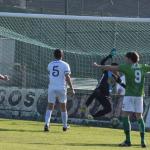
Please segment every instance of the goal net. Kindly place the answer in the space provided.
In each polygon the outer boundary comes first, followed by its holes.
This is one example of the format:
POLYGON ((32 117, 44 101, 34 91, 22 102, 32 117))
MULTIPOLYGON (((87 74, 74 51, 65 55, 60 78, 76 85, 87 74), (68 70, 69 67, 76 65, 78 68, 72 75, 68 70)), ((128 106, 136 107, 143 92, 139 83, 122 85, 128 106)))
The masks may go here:
MULTIPOLYGON (((53 49, 58 48, 64 50, 65 54, 64 60, 70 64, 72 72, 73 82, 76 89, 83 90, 90 90, 94 89, 97 83, 97 80, 100 76, 101 72, 91 66, 92 62, 100 62, 103 57, 109 54, 111 49, 115 47, 117 50, 117 55, 114 61, 121 62, 123 61, 123 55, 128 51, 137 50, 142 57, 141 61, 145 63, 150 63, 150 58, 149 60, 150 53, 149 49, 150 45, 150 19, 113 17, 101 17, 79 16, 52 15, 36 14, 10 13, 0 13, 0 52, 1 50, 0 59, 0 72, 3 74, 10 74, 11 79, 8 83, 1 81, 1 85, 15 86, 29 88, 47 88, 48 81, 47 72, 47 66, 49 62, 53 60, 53 49)), ((149 83, 149 78, 146 79, 146 84, 149 83)), ((149 86, 147 88, 147 95, 149 86)))

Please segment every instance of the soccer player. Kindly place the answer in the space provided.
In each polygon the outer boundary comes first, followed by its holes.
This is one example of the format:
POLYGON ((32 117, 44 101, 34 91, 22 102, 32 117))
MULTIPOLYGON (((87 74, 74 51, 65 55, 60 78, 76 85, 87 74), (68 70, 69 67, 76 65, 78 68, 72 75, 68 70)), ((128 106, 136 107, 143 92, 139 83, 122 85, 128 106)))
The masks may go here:
MULTIPOLYGON (((115 82, 113 81, 115 81, 121 84, 121 81, 118 75, 117 76, 117 72, 113 72, 104 70, 101 78, 96 88, 87 100, 86 103, 87 108, 92 102, 95 99, 99 101, 99 102, 103 107, 103 109, 99 111, 92 115, 95 119, 100 117, 112 111, 110 100, 111 98, 110 95, 111 90, 112 92, 112 87, 115 86, 115 82)), ((108 55, 108 56, 104 58, 101 62, 101 65, 103 65, 110 59, 112 59, 113 55, 111 54, 108 55)), ((116 63, 112 63, 112 65, 117 65, 116 63)))
POLYGON ((75 94, 75 92, 73 88, 70 75, 71 73, 69 64, 63 61, 62 62, 63 55, 63 51, 59 50, 61 49, 56 49, 54 52, 54 58, 56 59, 48 64, 49 79, 48 96, 48 104, 46 113, 45 118, 45 122, 44 131, 49 131, 50 121, 52 113, 56 99, 58 99, 60 103, 61 114, 63 125, 63 131, 65 131, 67 130, 69 126, 67 124, 68 116, 66 107, 67 99, 67 82, 69 86, 71 94, 75 94))
MULTIPOLYGON (((114 111, 114 115, 113 113, 114 117, 120 117, 121 115, 121 109, 120 109, 122 105, 123 100, 125 93, 125 87, 124 87, 117 83, 116 86, 116 98, 115 96, 116 100, 114 108, 115 108, 114 111)), ((125 79, 125 75, 121 74, 118 72, 121 80, 123 84, 126 84, 125 79)))
POLYGON ((122 72, 125 74, 126 82, 126 89, 125 96, 123 100, 122 110, 123 112, 123 124, 124 132, 126 136, 126 138, 124 142, 119 145, 121 146, 131 146, 130 134, 131 128, 129 117, 129 116, 131 113, 135 113, 139 126, 140 133, 141 139, 141 147, 146 147, 145 140, 144 141, 145 131, 145 125, 142 114, 143 112, 143 105, 144 85, 144 75, 149 72, 150 72, 150 65, 144 64, 140 64, 138 63, 139 59, 139 56, 137 52, 128 52, 125 56, 125 58, 126 64, 122 64, 118 66, 108 66, 110 65, 105 66, 99 65, 96 63, 94 63, 94 66, 99 67, 102 69, 114 71, 114 70, 122 72))

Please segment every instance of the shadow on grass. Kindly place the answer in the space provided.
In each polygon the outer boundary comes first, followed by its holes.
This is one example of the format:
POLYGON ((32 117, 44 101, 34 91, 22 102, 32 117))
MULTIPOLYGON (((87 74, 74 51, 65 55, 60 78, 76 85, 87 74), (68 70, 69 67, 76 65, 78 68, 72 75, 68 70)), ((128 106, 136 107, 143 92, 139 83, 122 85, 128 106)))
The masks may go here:
POLYGON ((12 129, 0 128, 0 131, 9 131, 22 132, 44 132, 41 130, 42 131, 38 130, 32 130, 18 129, 12 129))
POLYGON ((63 145, 61 144, 51 144, 50 142, 48 143, 27 143, 25 144, 37 145, 63 145))
MULTIPOLYGON (((109 144, 107 143, 108 144, 102 143, 104 144, 100 143, 101 144, 97 143, 91 143, 93 144, 85 143, 63 143, 65 144, 61 143, 56 144, 52 143, 48 142, 50 143, 44 143, 40 142, 42 143, 27 143, 29 144, 33 144, 46 145, 58 145, 71 146, 86 146, 90 147, 88 146, 95 147, 93 146, 107 147, 119 147, 118 144, 109 144)), ((135 146, 140 146, 138 145, 132 145, 135 146)))
POLYGON ((19 129, 12 129, 0 128, 0 131, 4 131, 13 132, 36 132, 34 133, 38 132, 36 133, 50 134, 59 134, 64 132, 60 130, 59 131, 55 131, 45 132, 41 129, 42 130, 33 130, 19 129))
POLYGON ((108 144, 102 143, 90 143, 92 144, 86 143, 69 143, 65 145, 72 146, 89 146, 87 147, 92 146, 102 146, 105 147, 103 146, 110 147, 118 147, 118 144, 112 144, 106 143, 108 144))
POLYGON ((45 132, 44 133, 43 129, 39 130, 33 130, 19 129, 15 129, 11 128, 11 129, 6 128, 8 129, 4 128, 0 128, 0 131, 4 131, 13 132, 34 132, 46 134, 57 134, 58 133, 59 134, 64 132, 61 130, 57 131, 53 130, 55 131, 45 132))
MULTIPOLYGON (((78 147, 79 146, 84 147, 82 146, 88 147, 92 147, 96 146, 103 147, 119 147, 118 145, 119 144, 112 144, 106 143, 108 144, 104 143, 91 143, 93 144, 85 143, 58 143, 56 144, 48 142, 44 143, 46 142, 41 143, 43 142, 37 143, 39 142, 35 143, 26 143, 29 144, 33 145, 31 144, 36 145, 52 145, 50 146, 54 145, 69 146, 77 146, 78 147)), ((138 144, 134 144, 130 147, 139 148, 140 148, 142 147, 138 144)), ((124 147, 120 147, 121 148, 122 148, 124 147)))
POLYGON ((95 144, 81 143, 66 143, 62 144, 64 143, 55 144, 48 142, 50 143, 28 143, 26 144, 31 144, 44 145, 56 145, 69 146, 89 146, 87 147, 92 146, 94 147, 95 146, 103 146, 114 147, 118 147, 118 145, 116 144, 101 144, 95 143, 95 144))
MULTIPOLYGON (((64 145, 73 146, 89 146, 87 147, 92 146, 108 147, 120 147, 119 144, 115 144, 103 143, 90 143, 92 144, 86 143, 68 143, 64 145)), ((135 146, 133 147, 138 147, 141 145, 137 144, 134 144, 130 147, 135 146)))

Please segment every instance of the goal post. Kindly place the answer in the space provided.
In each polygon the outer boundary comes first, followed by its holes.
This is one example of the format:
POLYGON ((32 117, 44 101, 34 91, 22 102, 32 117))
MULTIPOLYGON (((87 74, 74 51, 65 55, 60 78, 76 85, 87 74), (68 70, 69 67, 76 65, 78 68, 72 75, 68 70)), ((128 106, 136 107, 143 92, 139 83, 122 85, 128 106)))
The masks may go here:
MULTIPOLYGON (((143 62, 150 63, 149 57, 150 53, 149 49, 150 45, 149 39, 150 33, 149 27, 150 25, 150 18, 134 18, 112 17, 81 16, 57 15, 35 14, 12 13, 0 12, 0 38, 7 38, 11 39, 15 41, 14 60, 14 64, 20 64, 21 68, 25 66, 26 73, 25 81, 20 85, 22 86, 38 88, 47 88, 48 79, 47 76, 47 65, 53 58, 53 49, 58 48, 64 50, 65 54, 65 60, 70 64, 72 71, 72 76, 76 85, 76 89, 94 89, 97 83, 97 80, 100 76, 101 72, 91 66, 92 62, 96 62, 100 63, 100 60, 105 56, 109 54, 111 49, 115 47, 117 50, 118 54, 114 61, 121 62, 124 54, 129 51, 137 50, 142 57, 141 61, 143 62), (88 82, 83 82, 87 79, 88 82)), ((6 61, 9 57, 10 53, 7 53, 8 57, 6 57, 6 61)), ((5 51, 5 48, 2 49, 5 51)))

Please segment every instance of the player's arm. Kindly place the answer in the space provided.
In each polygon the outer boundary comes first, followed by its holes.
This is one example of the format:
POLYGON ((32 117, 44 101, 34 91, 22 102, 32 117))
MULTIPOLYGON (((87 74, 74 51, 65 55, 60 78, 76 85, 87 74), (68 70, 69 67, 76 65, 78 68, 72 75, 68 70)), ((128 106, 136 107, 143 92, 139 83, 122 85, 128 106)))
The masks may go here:
POLYGON ((68 84, 73 95, 74 93, 75 95, 75 92, 73 88, 72 81, 71 83, 71 78, 69 73, 68 73, 66 74, 65 75, 67 84, 68 84))
POLYGON ((112 58, 112 55, 111 54, 102 59, 101 63, 99 64, 104 65, 105 65, 106 61, 107 61, 112 58))
POLYGON ((149 73, 150 73, 150 65, 146 64, 143 65, 144 71, 144 72, 149 73))
POLYGON ((74 95, 75 93, 71 80, 70 73, 71 75, 71 72, 69 64, 67 64, 66 66, 65 64, 65 69, 64 70, 66 81, 70 88, 72 94, 74 95))
POLYGON ((104 70, 111 71, 119 71, 119 66, 115 66, 107 65, 100 65, 95 62, 93 64, 94 67, 97 67, 104 70))
POLYGON ((0 79, 3 80, 9 80, 8 76, 6 75, 4 75, 0 74, 0 79))
POLYGON ((124 83, 123 82, 120 77, 120 76, 113 74, 112 75, 114 79, 118 84, 124 88, 126 88, 126 84, 124 83))
POLYGON ((101 63, 99 64, 104 65, 105 65, 106 61, 109 61, 107 60, 112 59, 113 56, 116 55, 116 50, 117 49, 113 48, 110 53, 109 55, 102 59, 101 63))

